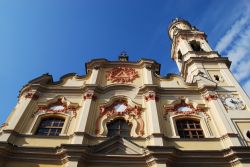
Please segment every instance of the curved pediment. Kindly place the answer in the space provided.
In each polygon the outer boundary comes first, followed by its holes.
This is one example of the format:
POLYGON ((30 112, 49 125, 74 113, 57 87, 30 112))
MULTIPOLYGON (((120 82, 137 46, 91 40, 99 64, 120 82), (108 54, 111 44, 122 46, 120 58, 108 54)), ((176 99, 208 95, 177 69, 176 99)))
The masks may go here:
POLYGON ((79 104, 77 103, 73 103, 64 97, 62 96, 58 96, 52 99, 48 100, 47 101, 38 103, 37 107, 38 107, 37 111, 34 112, 33 115, 37 115, 49 113, 57 114, 58 113, 63 114, 70 115, 74 117, 76 117, 77 114, 76 111, 79 107, 79 104))

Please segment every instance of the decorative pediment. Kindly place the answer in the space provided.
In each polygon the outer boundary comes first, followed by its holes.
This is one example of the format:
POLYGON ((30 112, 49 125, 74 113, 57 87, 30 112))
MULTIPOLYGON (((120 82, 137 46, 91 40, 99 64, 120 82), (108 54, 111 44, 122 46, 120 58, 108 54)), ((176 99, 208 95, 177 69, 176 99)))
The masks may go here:
POLYGON ((112 69, 113 70, 108 71, 106 76, 107 80, 112 82, 113 83, 125 83, 132 82, 137 78, 139 77, 138 73, 134 68, 126 67, 116 67, 112 69))
POLYGON ((144 151, 142 147, 141 147, 129 140, 124 138, 121 138, 120 136, 116 136, 114 137, 109 139, 101 143, 94 146, 93 151, 94 153, 101 154, 110 155, 114 155, 121 154, 119 155, 132 154, 143 154, 144 151))
POLYGON ((96 122, 96 134, 98 135, 105 136, 107 133, 107 129, 106 124, 112 121, 117 118, 122 118, 132 125, 131 136, 135 137, 144 135, 144 122, 142 118, 142 107, 138 105, 136 105, 124 98, 117 98, 119 99, 114 99, 107 103, 100 106, 99 109, 99 116, 96 122))
POLYGON ((134 107, 130 106, 126 100, 124 99, 117 99, 119 100, 115 100, 111 105, 104 105, 100 106, 100 116, 106 115, 111 116, 117 115, 122 116, 126 115, 135 116, 140 116, 142 111, 142 108, 139 106, 135 105, 134 107))
POLYGON ((76 103, 73 103, 69 101, 64 97, 60 97, 47 101, 48 102, 38 104, 38 108, 36 112, 33 113, 33 115, 49 113, 53 113, 54 114, 59 113, 69 115, 73 117, 76 117, 77 114, 76 111, 79 107, 80 106, 76 103))
POLYGON ((166 118, 168 114, 175 115, 183 115, 187 116, 203 114, 208 118, 209 118, 209 116, 206 111, 205 113, 204 106, 202 105, 196 105, 196 107, 191 103, 186 102, 188 101, 188 100, 184 98, 180 98, 180 99, 177 103, 166 105, 164 105, 165 113, 164 117, 166 118))

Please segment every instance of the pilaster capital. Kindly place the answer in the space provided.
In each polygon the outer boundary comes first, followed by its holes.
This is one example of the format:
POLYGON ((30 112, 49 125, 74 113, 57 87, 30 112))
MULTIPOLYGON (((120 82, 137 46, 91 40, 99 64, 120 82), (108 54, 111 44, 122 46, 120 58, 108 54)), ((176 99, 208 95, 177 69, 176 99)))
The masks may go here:
POLYGON ((87 90, 84 94, 83 99, 85 100, 89 99, 96 100, 97 98, 95 94, 94 90, 87 90))
POLYGON ((151 100, 158 101, 158 96, 157 96, 155 91, 148 91, 145 95, 144 93, 144 98, 146 101, 146 102, 151 100))
POLYGON ((28 99, 37 100, 39 98, 39 94, 41 93, 38 92, 30 91, 26 93, 24 97, 26 98, 24 99, 28 99))

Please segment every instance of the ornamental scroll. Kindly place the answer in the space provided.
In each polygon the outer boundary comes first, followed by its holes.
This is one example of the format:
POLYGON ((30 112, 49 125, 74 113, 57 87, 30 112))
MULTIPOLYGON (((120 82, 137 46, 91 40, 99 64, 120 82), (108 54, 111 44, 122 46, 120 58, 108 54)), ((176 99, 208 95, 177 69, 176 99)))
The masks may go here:
MULTIPOLYGON (((59 97, 56 101, 46 104, 38 104, 38 109, 33 114, 33 116, 40 114, 52 113, 54 114, 59 113, 69 115, 73 117, 75 117, 77 116, 77 112, 76 111, 79 107, 80 106, 76 103, 72 103, 68 101, 63 97, 60 98, 59 97)), ((55 100, 54 98, 53 100, 55 100)))
POLYGON ((103 105, 99 107, 99 116, 96 122, 96 134, 99 135, 106 135, 107 131, 106 124, 117 118, 123 118, 128 122, 132 124, 131 134, 133 134, 130 136, 142 136, 144 133, 144 122, 142 118, 142 109, 141 107, 136 105, 133 107, 129 105, 127 101, 123 99, 119 99, 114 101, 111 105, 103 105))
POLYGON ((204 115, 206 118, 210 118, 210 117, 204 109, 198 106, 196 108, 191 104, 187 104, 184 99, 181 99, 181 102, 174 105, 164 105, 165 112, 164 117, 166 119, 168 114, 175 115, 183 115, 188 116, 204 114, 204 115))

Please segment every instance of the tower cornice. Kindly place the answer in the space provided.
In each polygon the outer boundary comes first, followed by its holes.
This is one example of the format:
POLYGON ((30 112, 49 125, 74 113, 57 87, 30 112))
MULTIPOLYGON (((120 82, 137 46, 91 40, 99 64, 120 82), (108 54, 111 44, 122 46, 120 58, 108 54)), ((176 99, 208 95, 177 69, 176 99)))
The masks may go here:
POLYGON ((185 80, 186 80, 188 73, 188 69, 191 64, 196 63, 222 63, 226 64, 227 67, 230 68, 231 62, 227 57, 211 57, 213 58, 205 57, 190 57, 187 61, 183 62, 183 67, 182 65, 181 73, 184 79, 185 80))

